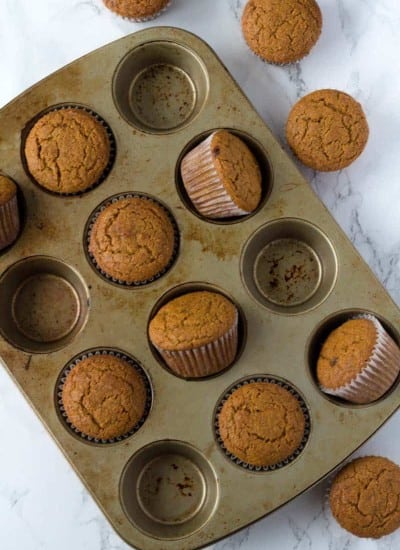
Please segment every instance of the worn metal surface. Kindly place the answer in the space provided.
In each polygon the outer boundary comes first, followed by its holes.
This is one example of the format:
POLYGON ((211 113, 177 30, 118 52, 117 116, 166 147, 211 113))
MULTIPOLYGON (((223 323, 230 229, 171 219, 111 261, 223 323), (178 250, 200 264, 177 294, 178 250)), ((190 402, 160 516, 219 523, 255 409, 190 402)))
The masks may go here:
MULTIPOLYGON (((131 35, 80 59, 31 88, 0 111, 0 169, 19 183, 26 205, 25 228, 16 244, 0 256, 0 286, 1 325, 0 354, 5 366, 119 534, 134 547, 145 549, 192 549, 214 541, 273 511, 322 478, 361 444, 398 408, 400 401, 397 388, 375 404, 362 407, 339 404, 318 392, 311 370, 326 331, 355 311, 369 311, 381 318, 398 341, 400 314, 396 307, 212 51, 202 40, 184 31, 171 28, 153 28, 131 35), (152 309, 167 291, 175 295, 178 284, 206 282, 230 295, 243 309, 247 327, 244 349, 234 366, 217 377, 197 382, 179 379, 161 367, 147 340, 147 326, 152 309), (60 419, 54 401, 58 375, 71 358, 89 348, 119 348, 137 359, 151 378, 154 396, 152 409, 141 430, 119 444, 93 445, 74 436, 60 419), (215 408, 221 396, 238 379, 259 374, 286 379, 303 396, 311 415, 311 434, 301 455, 284 468, 264 473, 250 472, 231 463, 216 444, 213 427, 215 408), (148 286, 132 289, 115 286, 102 279, 89 264, 84 249, 84 229, 92 210, 113 194, 138 191, 153 195, 169 207, 180 228, 181 242, 178 260, 164 276, 148 286), (116 161, 107 179, 89 193, 76 197, 53 196, 32 183, 23 168, 20 152, 23 128, 42 111, 60 103, 81 104, 98 113, 110 126, 116 138, 116 161), (200 219, 186 206, 184 193, 179 187, 177 162, 186 146, 214 128, 230 128, 248 137, 264 165, 265 201, 256 214, 240 222, 217 224, 200 219), (298 239, 315 252, 321 264, 317 278, 322 283, 304 300, 268 300, 251 280, 255 259, 272 240, 298 239), (58 339, 52 322, 41 322, 39 335, 33 330, 26 304, 33 286, 39 286, 37 317, 45 316, 46 278, 51 284, 52 303, 64 292, 72 312, 64 316, 58 339), (191 485, 197 487, 188 503, 180 502, 174 515, 171 510, 180 480, 178 473, 172 476, 172 490, 157 479, 170 470, 170 460, 187 466, 191 485), (8 269, 23 258, 36 255, 53 257, 17 266, 18 285, 8 269), (141 510, 140 530, 124 512, 139 516, 137 505, 141 510), (264 154, 268 158, 273 176, 269 187, 264 154), (173 100, 162 95, 170 77, 173 100), (161 502, 145 493, 147 485, 153 493, 160 489, 161 502), (158 109, 151 111, 148 94, 150 88, 158 109), (137 497, 133 503, 120 500, 132 491, 137 497), (129 465, 136 459, 142 470, 139 476, 129 465), (112 83, 116 68, 127 53, 126 61, 112 83), (283 220, 279 226, 259 228, 276 220, 283 220), (166 439, 176 443, 152 445, 166 439), (254 242, 248 240, 257 232, 254 242)), ((296 264, 284 268, 298 275, 296 264)))

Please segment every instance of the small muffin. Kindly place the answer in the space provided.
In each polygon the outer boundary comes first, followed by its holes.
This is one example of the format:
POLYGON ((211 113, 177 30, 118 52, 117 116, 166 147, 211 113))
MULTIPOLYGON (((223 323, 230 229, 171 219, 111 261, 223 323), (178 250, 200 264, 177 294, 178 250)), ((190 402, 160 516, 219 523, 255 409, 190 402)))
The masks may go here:
POLYGON ((175 246, 175 235, 173 223, 163 207, 154 201, 141 197, 133 197, 122 199, 112 203, 101 212, 94 224, 90 234, 89 251, 92 255, 98 267, 111 278, 128 284, 143 283, 153 278, 165 270, 173 259, 175 246))
POLYGON ((37 183, 50 191, 61 194, 72 194, 81 193, 89 189, 99 181, 105 171, 110 159, 110 142, 105 127, 94 116, 82 109, 76 108, 67 108, 52 111, 41 117, 34 125, 30 131, 25 143, 25 157, 28 169, 31 175, 37 183))
POLYGON ((20 223, 17 198, 17 188, 14 182, 9 178, 0 174, 0 250, 4 249, 15 241, 20 231, 20 223))
POLYGON ((152 19, 156 17, 169 6, 172 0, 103 0, 106 7, 118 15, 138 22, 152 19))
POLYGON ((351 533, 359 537, 376 539, 392 533, 400 527, 400 468, 396 464, 384 457, 369 456, 357 458, 340 470, 332 484, 329 499, 331 510, 334 517, 342 527, 351 533))
POLYGON ((278 464, 291 456, 300 447, 305 431, 305 418, 297 398, 284 388, 274 383, 266 382, 252 382, 239 388, 232 393, 224 404, 218 418, 219 431, 224 446, 227 451, 244 462, 254 466, 264 467, 278 464))
POLYGON ((229 366, 235 358, 238 345, 238 311, 232 302, 219 293, 207 291, 197 291, 180 296, 167 303, 159 310, 151 321, 149 327, 149 337, 152 343, 159 352, 171 370, 180 376, 198 378, 214 374, 229 366))
POLYGON ((342 169, 348 166, 360 156, 367 144, 369 133, 368 124, 361 105, 349 95, 341 91, 330 89, 314 91, 301 99, 293 106, 286 124, 286 139, 293 152, 303 164, 316 170, 325 171, 333 171, 342 169))
POLYGON ((113 355, 95 355, 86 358, 73 367, 66 379, 62 391, 62 402, 68 419, 74 427, 85 435, 96 439, 107 440, 116 438, 125 435, 133 429, 143 417, 145 410, 147 393, 144 381, 138 372, 126 361, 113 355))
POLYGON ((283 64, 292 63, 299 60, 308 54, 317 41, 321 33, 322 25, 322 17, 320 9, 315 0, 250 0, 246 5, 242 17, 242 29, 244 37, 251 50, 265 61, 276 64, 283 64))
POLYGON ((369 403, 381 397, 392 386, 400 371, 400 351, 397 345, 387 333, 378 320, 370 315, 364 315, 347 321, 332 332, 325 341, 318 357, 316 374, 323 392, 340 397, 353 403, 369 403))
POLYGON ((256 209, 260 202, 262 192, 261 171, 256 159, 246 144, 238 137, 225 130, 220 130, 213 133, 184 157, 181 164, 181 174, 184 185, 189 197, 197 211, 203 216, 211 218, 223 218, 235 216, 242 216, 250 213, 256 209))

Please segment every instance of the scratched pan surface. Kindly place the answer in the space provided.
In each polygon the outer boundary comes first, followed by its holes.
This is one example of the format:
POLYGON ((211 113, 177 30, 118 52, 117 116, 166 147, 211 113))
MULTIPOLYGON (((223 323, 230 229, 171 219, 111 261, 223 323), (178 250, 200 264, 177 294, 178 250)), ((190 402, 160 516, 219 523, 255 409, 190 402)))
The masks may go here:
POLYGON ((31 88, 0 111, 0 169, 19 184, 24 226, 17 243, 0 255, 0 354, 5 366, 121 537, 134 547, 145 549, 193 549, 213 542, 273 511, 321 479, 377 430, 400 405, 397 387, 370 406, 350 406, 320 394, 313 375, 317 353, 327 332, 354 313, 373 312, 399 342, 400 314, 395 306, 213 52, 201 39, 175 28, 155 28, 133 34, 80 59, 31 88), (92 213, 111 196, 128 193, 146 193, 169 208, 179 228, 180 244, 175 263, 164 275, 146 286, 128 288, 106 279, 94 268, 85 249, 87 227, 92 213), (197 288, 214 288, 232 298, 241 308, 241 347, 235 364, 219 376, 201 381, 186 381, 171 374, 148 344, 147 325, 152 313, 169 297, 197 288), (121 352, 141 366, 151 382, 152 404, 144 424, 130 437, 110 444, 87 441, 71 430, 58 406, 58 388, 64 367, 88 350, 121 352), (250 470, 223 453, 214 427, 220 400, 239 380, 263 376, 292 388, 301 399, 309 417, 309 435, 300 452, 289 463, 265 472, 250 470), (98 114, 107 123, 115 138, 115 161, 106 179, 87 194, 69 197, 52 195, 39 188, 27 175, 20 150, 27 127, 42 111, 64 104, 80 105, 98 114), (215 128, 228 128, 244 138, 256 154, 263 170, 264 200, 256 213, 244 219, 213 223, 194 214, 181 187, 178 168, 181 155, 215 128))

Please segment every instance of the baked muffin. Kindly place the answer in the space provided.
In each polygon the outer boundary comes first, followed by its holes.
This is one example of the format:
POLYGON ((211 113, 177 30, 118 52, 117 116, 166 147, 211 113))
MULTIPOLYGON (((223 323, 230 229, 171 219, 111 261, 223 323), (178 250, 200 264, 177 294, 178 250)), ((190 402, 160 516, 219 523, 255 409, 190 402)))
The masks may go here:
POLYGON ((110 160, 110 141, 106 130, 102 123, 85 110, 73 107, 51 111, 44 115, 34 124, 27 137, 25 144, 25 159, 30 174, 37 183, 52 192, 62 194, 75 194, 84 192, 99 182, 105 171, 110 160))
POLYGON ((290 112, 286 125, 286 139, 293 152, 303 164, 316 170, 325 171, 333 171, 342 169, 348 166, 360 156, 367 143, 369 132, 368 124, 361 105, 349 95, 341 91, 330 89, 324 89, 312 92, 301 99, 295 104, 290 112))
POLYGON ((103 0, 106 7, 118 15, 137 22, 149 20, 156 17, 170 5, 171 0, 103 0))
POLYGON ((67 376, 62 389, 62 402, 68 419, 76 429, 84 435, 101 440, 109 440, 125 435, 133 429, 142 418, 145 412, 147 393, 145 383, 138 371, 125 360, 109 354, 88 356, 74 366, 67 376))
POLYGON ((248 147, 240 138, 225 130, 217 130, 184 157, 181 164, 181 173, 184 186, 189 197, 195 208, 201 215, 211 218, 223 218, 246 215, 254 211, 260 203, 262 191, 261 171, 256 159, 248 147))
POLYGON ((320 9, 315 0, 250 0, 246 5, 242 17, 242 31, 245 39, 251 50, 265 61, 276 64, 283 64, 292 63, 299 60, 308 54, 317 41, 321 33, 322 25, 322 17, 320 9))
POLYGON ((286 389, 274 383, 266 382, 252 382, 236 389, 225 402, 218 417, 219 432, 224 446, 227 451, 244 462, 254 466, 265 467, 277 464, 289 458, 300 447, 305 431, 305 418, 298 399, 286 389))
POLYGON ((318 357, 316 375, 322 391, 328 394, 340 397, 353 403, 369 403, 381 397, 392 386, 400 371, 400 351, 397 345, 387 333, 379 321, 371 315, 365 315, 347 321, 332 332, 325 341, 318 357))
POLYGON ((238 311, 234 304, 221 294, 208 291, 197 291, 180 296, 170 301, 159 310, 149 324, 149 336, 150 340, 171 370, 178 375, 184 377, 198 378, 214 374, 228 367, 234 360, 237 352, 238 342, 238 311))
POLYGON ((4 249, 15 241, 20 231, 20 225, 17 196, 17 188, 15 183, 9 178, 0 174, 0 250, 4 249))
POLYGON ((132 197, 121 199, 113 202, 102 211, 97 218, 90 233, 89 250, 99 268, 108 276, 116 280, 129 284, 135 284, 144 283, 152 279, 164 271, 172 261, 175 249, 175 235, 174 226, 169 216, 164 208, 154 201, 143 197, 132 197))
POLYGON ((332 513, 335 518, 342 527, 351 533, 359 537, 372 538, 376 539, 391 533, 400 527, 400 468, 387 458, 374 456, 357 458, 340 470, 333 481, 330 492, 329 500, 332 513))

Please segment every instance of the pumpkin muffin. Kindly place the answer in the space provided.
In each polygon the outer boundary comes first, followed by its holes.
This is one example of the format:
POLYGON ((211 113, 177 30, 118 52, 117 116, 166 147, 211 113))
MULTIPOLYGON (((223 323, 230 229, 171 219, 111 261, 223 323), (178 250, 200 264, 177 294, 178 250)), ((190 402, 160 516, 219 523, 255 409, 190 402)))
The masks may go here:
POLYGON ((224 446, 227 451, 249 465, 264 467, 275 465, 289 458, 301 445, 305 432, 305 418, 298 399, 286 389, 274 383, 268 382, 252 382, 236 389, 225 402, 218 417, 219 432, 224 446))
POLYGON ((145 412, 147 394, 145 382, 135 368, 121 358, 109 354, 105 355, 94 355, 80 361, 68 374, 62 389, 62 402, 68 419, 76 429, 84 435, 101 440, 109 440, 125 435, 133 429, 142 418, 145 412))
POLYGON ((110 161, 110 141, 106 130, 102 123, 85 110, 71 107, 52 111, 44 115, 34 124, 27 137, 25 144, 25 159, 30 174, 37 183, 52 192, 62 194, 75 194, 84 192, 100 181, 110 161))
POLYGON ((394 532, 400 527, 400 468, 387 458, 374 456, 357 458, 340 470, 332 484, 329 499, 331 510, 334 517, 342 527, 351 533, 359 537, 372 538, 376 539, 394 532))
POLYGON ((17 185, 9 178, 0 174, 0 250, 4 249, 15 241, 20 231, 20 223, 17 196, 17 185))
POLYGON ((151 342, 158 351, 171 370, 178 375, 187 378, 198 378, 214 374, 228 367, 234 360, 237 352, 238 342, 238 311, 234 304, 222 295, 218 293, 207 291, 196 291, 177 297, 161 307, 149 324, 149 337, 151 342))
POLYGON ((275 64, 283 64, 292 63, 299 60, 308 54, 317 41, 321 33, 322 25, 322 17, 320 9, 315 0, 250 0, 246 5, 242 17, 242 31, 247 44, 254 53, 266 61, 275 64))
POLYGON ((142 284, 152 279, 165 271, 173 259, 175 250, 175 228, 164 207, 152 200, 142 197, 122 198, 108 205, 98 216, 91 230, 89 245, 89 251, 99 268, 108 276, 118 281, 129 284, 142 284))
POLYGON ((169 6, 172 0, 103 0, 106 7, 121 17, 133 20, 138 22, 152 19, 156 17, 169 6))
POLYGON ((347 321, 332 332, 325 341, 320 352, 317 363, 317 378, 323 392, 339 397, 354 403, 369 403, 379 398, 390 389, 399 374, 400 368, 400 351, 397 345, 387 333, 379 321, 371 315, 365 315, 347 321))
POLYGON ((248 147, 240 138, 225 130, 217 130, 184 157, 181 164, 181 173, 184 186, 189 197, 197 211, 203 216, 211 218, 223 218, 246 215, 254 211, 260 203, 262 192, 262 181, 260 168, 255 157, 248 147))
POLYGON ((367 120, 360 104, 348 94, 334 89, 324 89, 312 92, 301 99, 294 105, 289 115, 286 125, 286 135, 287 141, 293 152, 303 164, 316 170, 325 171, 331 171, 340 170, 348 166, 360 156, 368 142, 369 130, 367 120))

